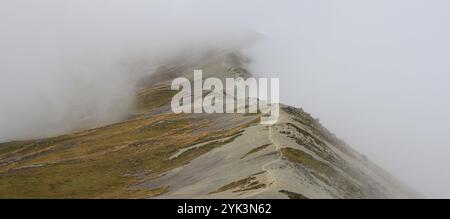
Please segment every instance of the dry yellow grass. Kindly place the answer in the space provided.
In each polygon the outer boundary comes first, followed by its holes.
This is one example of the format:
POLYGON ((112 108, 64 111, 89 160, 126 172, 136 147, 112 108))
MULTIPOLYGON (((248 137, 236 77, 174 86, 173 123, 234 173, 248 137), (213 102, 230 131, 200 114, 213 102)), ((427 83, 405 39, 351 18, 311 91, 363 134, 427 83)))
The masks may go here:
MULTIPOLYGON (((181 149, 198 143, 206 139, 213 140, 236 135, 245 126, 240 126, 218 131, 205 131, 193 132, 196 128, 205 126, 211 122, 206 119, 192 119, 186 114, 174 114, 167 112, 147 117, 143 116, 136 116, 131 120, 107 126, 52 138, 5 143, 0 145, 0 198, 142 198, 157 195, 165 192, 168 188, 148 189, 132 189, 133 185, 152 178, 163 172, 187 163, 221 144, 217 143, 186 152, 176 158, 169 161, 169 157, 181 149)), ((150 112, 169 103, 170 99, 175 92, 167 90, 167 86, 157 86, 144 88, 138 95, 137 108, 139 112, 150 112)))

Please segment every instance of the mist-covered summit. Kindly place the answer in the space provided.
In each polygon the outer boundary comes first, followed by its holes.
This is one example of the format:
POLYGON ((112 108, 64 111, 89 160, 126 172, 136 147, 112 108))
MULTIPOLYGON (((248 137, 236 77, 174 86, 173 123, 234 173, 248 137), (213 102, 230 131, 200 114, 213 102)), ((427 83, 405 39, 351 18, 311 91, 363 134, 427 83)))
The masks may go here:
POLYGON ((263 125, 259 123, 261 114, 174 114, 170 108, 170 100, 176 92, 170 89, 172 78, 192 75, 193 69, 203 69, 204 77, 247 77, 251 74, 246 70, 245 60, 239 53, 224 51, 217 53, 211 53, 194 61, 181 59, 159 66, 154 74, 140 81, 134 100, 134 107, 127 112, 127 117, 116 123, 105 126, 43 139, 7 142, 0 144, 0 197, 5 198, 395 198, 418 197, 417 194, 372 163, 330 132, 303 110, 285 105, 280 105, 280 117, 275 125, 263 125))

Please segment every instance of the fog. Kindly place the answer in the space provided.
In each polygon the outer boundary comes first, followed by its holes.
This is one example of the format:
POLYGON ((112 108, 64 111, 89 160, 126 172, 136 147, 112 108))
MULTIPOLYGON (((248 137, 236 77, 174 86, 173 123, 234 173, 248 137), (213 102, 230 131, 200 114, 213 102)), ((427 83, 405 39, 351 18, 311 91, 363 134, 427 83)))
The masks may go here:
POLYGON ((142 74, 151 73, 154 65, 179 55, 192 56, 207 48, 225 48, 236 47, 251 33, 261 33, 264 39, 243 49, 252 62, 248 67, 258 75, 280 77, 281 102, 304 108, 354 148, 423 194, 429 197, 450 197, 450 160, 450 137, 447 126, 450 122, 449 86, 450 76, 449 52, 450 2, 442 0, 381 0, 363 1, 359 0, 225 1, 131 1, 81 0, 66 1, 48 0, 37 1, 1 0, 0 8, 0 141, 49 136, 109 123, 123 118, 131 104, 136 82, 142 74))
POLYGON ((0 27, 1 31, 0 50, 0 141, 52 136, 86 128, 99 126, 123 119, 133 104, 136 84, 143 75, 151 74, 158 65, 182 56, 192 58, 211 48, 222 49, 239 47, 250 33, 235 26, 231 29, 227 24, 217 25, 208 21, 196 20, 202 17, 191 16, 187 19, 177 15, 177 4, 163 4, 159 2, 132 1, 125 3, 121 1, 58 1, 54 0, 36 1, 20 1, 1 1, 0 10, 0 27))

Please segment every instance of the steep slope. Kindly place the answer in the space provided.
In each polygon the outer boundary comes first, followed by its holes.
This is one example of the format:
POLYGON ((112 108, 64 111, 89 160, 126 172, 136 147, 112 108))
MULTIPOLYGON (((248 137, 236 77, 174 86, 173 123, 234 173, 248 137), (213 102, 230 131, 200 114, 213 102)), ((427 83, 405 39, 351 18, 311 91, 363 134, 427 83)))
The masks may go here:
POLYGON ((195 61, 180 60, 160 67, 158 71, 142 83, 136 99, 136 110, 123 122, 89 130, 45 139, 10 142, 0 144, 0 198, 7 198, 397 198, 416 197, 417 195, 335 137, 303 110, 281 105, 279 122, 273 125, 259 124, 260 114, 173 114, 170 109, 170 101, 175 92, 170 90, 170 83, 177 75, 192 78, 193 69, 203 69, 204 77, 246 77, 250 75, 243 67, 244 59, 237 53, 222 52, 210 54, 195 61))

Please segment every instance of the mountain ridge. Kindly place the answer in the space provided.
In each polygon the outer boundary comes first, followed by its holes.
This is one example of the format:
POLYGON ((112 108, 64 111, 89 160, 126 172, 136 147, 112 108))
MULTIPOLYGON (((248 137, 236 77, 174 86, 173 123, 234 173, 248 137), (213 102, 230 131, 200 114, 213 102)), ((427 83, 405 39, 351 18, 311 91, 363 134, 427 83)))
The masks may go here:
POLYGON ((260 114, 173 114, 170 109, 170 99, 177 92, 170 90, 170 82, 176 77, 185 77, 191 80, 193 69, 202 69, 205 77, 231 78, 252 76, 245 68, 246 59, 237 52, 223 51, 210 53, 193 61, 187 60, 178 60, 159 67, 154 74, 142 82, 137 93, 135 109, 123 122, 46 139, 10 142, 0 144, 0 197, 5 198, 192 198, 402 198, 419 197, 419 195, 398 181, 340 140, 302 109, 280 105, 280 120, 274 125, 259 125, 260 114))

